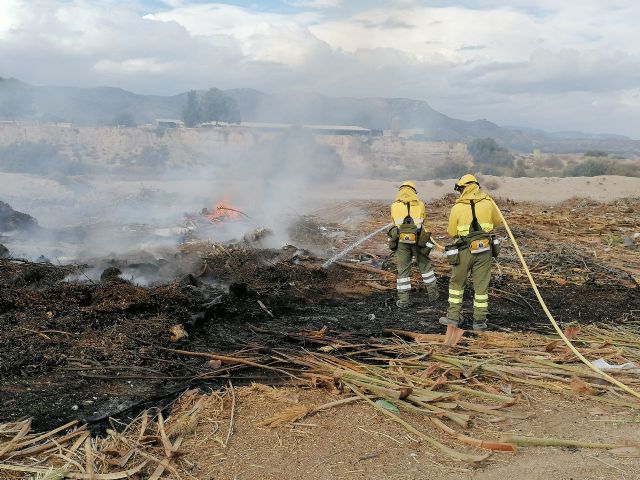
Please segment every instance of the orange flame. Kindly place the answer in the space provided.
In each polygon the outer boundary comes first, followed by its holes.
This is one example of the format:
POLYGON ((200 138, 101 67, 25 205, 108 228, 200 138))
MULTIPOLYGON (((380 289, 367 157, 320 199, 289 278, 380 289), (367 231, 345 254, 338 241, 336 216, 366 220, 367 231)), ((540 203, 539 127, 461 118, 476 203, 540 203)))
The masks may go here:
POLYGON ((227 195, 225 194, 223 200, 217 203, 213 209, 207 214, 207 218, 212 222, 220 222, 228 220, 233 220, 239 218, 242 212, 235 208, 231 206, 227 195))

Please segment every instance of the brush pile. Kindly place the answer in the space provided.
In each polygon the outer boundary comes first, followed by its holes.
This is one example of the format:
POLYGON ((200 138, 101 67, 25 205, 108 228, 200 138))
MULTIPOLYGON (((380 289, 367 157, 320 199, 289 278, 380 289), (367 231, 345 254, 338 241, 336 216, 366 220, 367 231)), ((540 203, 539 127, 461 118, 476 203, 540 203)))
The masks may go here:
MULTIPOLYGON (((585 199, 572 199, 553 206, 543 207, 537 204, 498 199, 497 203, 503 210, 536 278, 552 286, 593 284, 598 286, 612 285, 635 289, 640 277, 640 199, 627 197, 607 204, 585 199)), ((351 219, 359 215, 363 222, 350 223, 343 220, 344 225, 358 226, 356 230, 346 232, 343 247, 368 232, 373 231, 389 221, 388 206, 374 202, 351 202, 320 211, 317 215, 336 221, 340 218, 351 219)), ((456 199, 452 194, 441 199, 427 202, 429 228, 439 243, 445 244, 450 240, 446 232, 449 212, 456 199)), ((509 242, 503 242, 503 248, 498 261, 497 275, 508 277, 510 282, 527 285, 527 280, 514 251, 509 242)), ((364 253, 371 257, 386 257, 389 253, 383 240, 379 236, 353 252, 355 256, 364 253)), ((449 267, 441 256, 431 253, 438 274, 448 272, 449 267)), ((497 234, 502 235, 499 228, 497 234)))
POLYGON ((195 478, 188 474, 188 465, 173 466, 186 452, 180 448, 191 440, 190 448, 194 448, 193 442, 210 440, 224 445, 222 432, 218 435, 219 425, 202 414, 223 411, 223 397, 215 393, 203 396, 193 389, 184 393, 171 408, 170 416, 166 421, 159 409, 146 410, 136 419, 127 425, 113 421, 103 437, 93 439, 85 426, 79 426, 73 422, 47 433, 39 435, 29 433, 31 423, 27 420, 0 426, 0 470, 4 479, 37 478, 41 480, 66 479, 114 480, 130 478, 142 478, 153 480, 164 478, 180 478, 184 475, 195 478), (197 428, 206 428, 208 434, 197 435, 197 428))

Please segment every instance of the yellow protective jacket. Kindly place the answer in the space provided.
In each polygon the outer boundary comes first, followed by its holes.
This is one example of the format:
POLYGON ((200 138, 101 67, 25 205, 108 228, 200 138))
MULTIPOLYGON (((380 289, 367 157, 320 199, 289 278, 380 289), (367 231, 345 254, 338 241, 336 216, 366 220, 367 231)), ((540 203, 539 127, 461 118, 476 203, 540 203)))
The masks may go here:
POLYGON ((500 225, 501 221, 497 209, 494 205, 489 196, 482 191, 477 184, 471 184, 466 187, 461 195, 457 200, 451 211, 447 230, 449 235, 453 237, 463 237, 468 235, 470 230, 473 217, 471 207, 471 200, 474 200, 474 205, 477 219, 480 226, 485 232, 489 232, 493 231, 494 227, 500 225))
POLYGON ((415 224, 419 227, 421 227, 426 217, 426 212, 425 205, 418 197, 415 191, 408 187, 401 187, 397 196, 391 207, 391 216, 395 225, 401 225, 409 213, 406 203, 409 203, 410 210, 410 214, 415 224))

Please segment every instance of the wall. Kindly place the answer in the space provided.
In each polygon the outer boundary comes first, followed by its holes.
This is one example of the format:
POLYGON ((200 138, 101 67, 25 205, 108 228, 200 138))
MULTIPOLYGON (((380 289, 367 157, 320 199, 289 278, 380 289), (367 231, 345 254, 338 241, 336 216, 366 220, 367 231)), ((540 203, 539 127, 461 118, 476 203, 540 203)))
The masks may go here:
MULTIPOLYGON (((105 127, 83 127, 67 124, 34 124, 15 122, 1 122, 0 127, 0 147, 19 142, 46 142, 55 146, 63 153, 71 158, 85 162, 104 165, 117 164, 121 159, 134 156, 149 148, 164 148, 168 150, 170 163, 176 165, 186 165, 229 153, 241 153, 261 142, 274 138, 277 134, 226 128, 185 128, 160 130, 150 127, 127 128, 105 127)), ((330 146, 341 156, 348 171, 365 174, 373 169, 382 172, 404 172, 431 166, 450 160, 469 160, 465 144, 446 142, 426 142, 392 137, 318 136, 316 141, 330 146)))

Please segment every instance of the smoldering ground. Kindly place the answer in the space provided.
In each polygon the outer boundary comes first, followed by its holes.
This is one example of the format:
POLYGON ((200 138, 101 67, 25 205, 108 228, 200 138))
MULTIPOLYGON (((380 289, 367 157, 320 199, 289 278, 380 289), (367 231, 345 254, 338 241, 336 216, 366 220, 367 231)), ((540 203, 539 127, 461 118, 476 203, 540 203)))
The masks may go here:
POLYGON ((122 159, 116 164, 95 167, 95 161, 88 174, 84 168, 64 174, 55 169, 61 155, 53 155, 48 162, 39 156, 36 170, 30 170, 28 175, 2 174, 6 182, 21 181, 21 188, 8 188, 3 197, 16 209, 33 215, 41 226, 38 230, 5 232, 3 242, 14 256, 35 260, 42 256, 61 263, 80 262, 90 259, 129 254, 133 252, 159 253, 175 247, 191 232, 185 216, 194 215, 206 208, 210 211, 220 202, 234 211, 243 212, 233 221, 202 225, 195 234, 200 241, 231 242, 258 228, 268 228, 273 234, 263 238, 263 246, 276 248, 290 242, 290 224, 314 206, 309 194, 344 176, 344 166, 341 158, 332 148, 317 142, 311 132, 293 128, 280 133, 256 136, 252 143, 241 148, 230 144, 202 155, 192 155, 187 165, 173 163, 164 158, 146 158, 145 162, 122 159))

